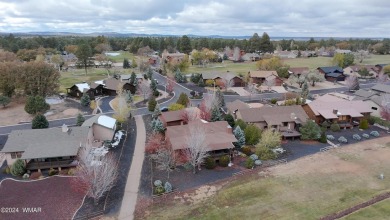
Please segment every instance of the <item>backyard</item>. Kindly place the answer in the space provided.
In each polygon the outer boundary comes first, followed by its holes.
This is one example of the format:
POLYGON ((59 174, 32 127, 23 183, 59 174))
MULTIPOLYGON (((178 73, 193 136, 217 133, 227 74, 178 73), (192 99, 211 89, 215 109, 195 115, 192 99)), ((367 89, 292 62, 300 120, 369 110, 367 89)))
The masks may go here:
POLYGON ((261 215, 263 219, 316 219, 350 207, 370 199, 374 196, 387 191, 390 186, 390 179, 386 178, 382 180, 377 177, 382 173, 386 177, 390 175, 387 168, 390 164, 389 158, 390 154, 389 137, 384 137, 357 143, 334 149, 323 153, 307 156, 290 162, 285 165, 281 165, 266 169, 261 169, 250 175, 243 175, 236 178, 229 178, 214 184, 204 185, 202 187, 170 195, 162 202, 154 203, 141 215, 137 215, 138 219, 226 219, 232 219, 255 218, 261 215))

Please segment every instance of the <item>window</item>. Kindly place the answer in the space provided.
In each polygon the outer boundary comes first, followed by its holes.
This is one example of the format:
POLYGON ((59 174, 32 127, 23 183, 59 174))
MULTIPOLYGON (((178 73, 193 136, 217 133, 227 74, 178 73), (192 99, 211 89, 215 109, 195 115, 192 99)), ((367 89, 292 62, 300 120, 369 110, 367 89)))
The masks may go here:
POLYGON ((288 126, 288 122, 283 122, 283 126, 288 126))
POLYGON ((12 159, 21 158, 22 154, 22 152, 13 152, 12 151, 11 156, 12 159))
POLYGON ((377 107, 371 107, 372 110, 377 110, 377 107))

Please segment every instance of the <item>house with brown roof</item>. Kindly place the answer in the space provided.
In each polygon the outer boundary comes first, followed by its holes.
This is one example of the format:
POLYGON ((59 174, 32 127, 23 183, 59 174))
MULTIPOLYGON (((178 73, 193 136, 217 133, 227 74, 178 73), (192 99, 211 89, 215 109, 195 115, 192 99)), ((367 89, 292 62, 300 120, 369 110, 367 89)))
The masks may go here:
POLYGON ((129 92, 134 93, 136 89, 136 87, 127 82, 122 82, 121 80, 113 78, 109 78, 104 81, 103 94, 111 96, 116 96, 117 94, 118 89, 121 89, 127 91, 131 91, 129 92))
POLYGON ((161 112, 161 114, 159 118, 163 123, 165 127, 173 126, 178 125, 182 125, 187 124, 188 120, 192 120, 197 119, 200 117, 200 109, 196 107, 188 107, 190 108, 180 109, 182 110, 173 111, 161 112))
POLYGON ((280 86, 283 84, 283 80, 279 77, 276 71, 264 71, 259 70, 255 71, 251 71, 248 73, 252 83, 258 84, 262 84, 263 83, 267 80, 275 80, 275 86, 280 86))
POLYGON ((279 57, 283 59, 284 58, 297 58, 298 56, 298 52, 297 50, 294 50, 290 51, 275 51, 274 54, 279 57))
POLYGON ((310 71, 308 67, 290 67, 288 71, 288 72, 290 75, 294 75, 299 77, 301 75, 307 75, 310 71))
POLYGON ((308 116, 317 123, 320 124, 326 121, 333 123, 339 123, 340 127, 351 128, 358 125, 362 119, 367 119, 370 115, 372 111, 370 107, 366 103, 361 100, 351 101, 336 97, 336 96, 321 96, 313 101, 303 106, 304 109, 308 116))
POLYGON ((236 112, 241 109, 247 109, 251 107, 246 103, 238 99, 235 100, 235 101, 227 103, 226 104, 227 109, 229 114, 233 114, 231 115, 236 116, 236 112))
POLYGON ((294 106, 277 106, 257 108, 239 109, 236 114, 238 119, 242 119, 244 122, 255 125, 261 129, 275 129, 280 132, 284 138, 289 138, 300 137, 301 134, 299 133, 298 129, 309 117, 304 110, 299 104, 294 106))
POLYGON ((191 121, 187 125, 172 126, 168 126, 165 135, 166 139, 171 145, 173 150, 178 154, 184 151, 187 147, 186 143, 188 138, 191 134, 192 128, 201 129, 205 134, 205 139, 207 146, 207 150, 211 156, 217 157, 228 154, 232 156, 232 150, 234 147, 233 143, 238 141, 235 137, 232 132, 232 127, 225 121, 208 122, 203 120, 197 119, 199 120, 191 121))
POLYGON ((371 109, 372 111, 371 115, 378 117, 381 117, 380 113, 382 102, 382 96, 378 94, 378 93, 371 90, 367 90, 361 89, 359 90, 355 91, 353 100, 361 100, 365 102, 371 109))
POLYGON ((162 53, 162 60, 166 63, 179 63, 184 59, 186 54, 182 53, 162 53))
POLYGON ((376 66, 372 65, 353 65, 345 68, 344 69, 344 74, 349 76, 353 75, 358 77, 361 78, 376 78, 380 72, 376 66), (366 68, 368 72, 368 75, 366 76, 361 76, 359 72, 360 71, 365 68, 366 68))
POLYGON ((241 87, 245 86, 245 82, 244 81, 241 77, 234 73, 229 72, 223 73, 219 73, 221 72, 217 73, 203 73, 202 72, 201 77, 205 84, 207 80, 214 80, 215 84, 216 85, 222 88, 226 86, 225 84, 227 84, 231 87, 241 87))

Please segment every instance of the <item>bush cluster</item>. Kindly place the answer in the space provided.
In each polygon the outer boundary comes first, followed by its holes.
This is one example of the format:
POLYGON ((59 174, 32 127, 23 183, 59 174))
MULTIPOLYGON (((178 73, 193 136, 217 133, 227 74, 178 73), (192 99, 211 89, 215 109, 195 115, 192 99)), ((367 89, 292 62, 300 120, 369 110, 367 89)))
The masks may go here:
POLYGON ((245 155, 250 156, 252 153, 251 147, 247 146, 245 146, 241 148, 242 153, 247 154, 245 155))
POLYGON ((379 137, 380 135, 378 131, 371 131, 370 134, 371 135, 375 137, 379 137))
POLYGON ((276 159, 277 156, 272 150, 265 146, 259 146, 257 149, 256 153, 260 159, 261 160, 271 160, 276 159))
POLYGON ((339 124, 335 123, 334 122, 331 126, 330 124, 330 130, 333 132, 337 132, 341 130, 339 124))
POLYGON ((219 160, 219 165, 223 167, 227 167, 230 161, 230 159, 228 155, 223 155, 225 156, 221 156, 219 160))
POLYGON ((214 169, 216 167, 216 163, 214 159, 215 158, 209 157, 207 159, 206 157, 205 165, 206 169, 214 169))
POLYGON ((359 134, 353 134, 353 139, 355 140, 359 140, 357 141, 361 140, 361 138, 359 134))
POLYGON ((247 158, 247 160, 245 162, 245 167, 249 169, 252 169, 254 166, 254 162, 251 158, 247 158))
POLYGON ((367 139, 370 137, 369 134, 363 133, 362 136, 363 137, 367 139))
POLYGON ((344 136, 340 136, 338 139, 339 142, 342 143, 348 143, 348 141, 344 136))

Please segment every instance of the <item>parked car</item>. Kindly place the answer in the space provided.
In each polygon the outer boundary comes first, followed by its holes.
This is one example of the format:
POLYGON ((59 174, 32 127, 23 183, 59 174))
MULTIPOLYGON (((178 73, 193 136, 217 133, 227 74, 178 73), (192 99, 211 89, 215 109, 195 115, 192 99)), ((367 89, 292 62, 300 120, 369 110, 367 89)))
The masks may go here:
POLYGON ((169 111, 168 107, 161 107, 160 110, 161 112, 165 112, 169 111))

